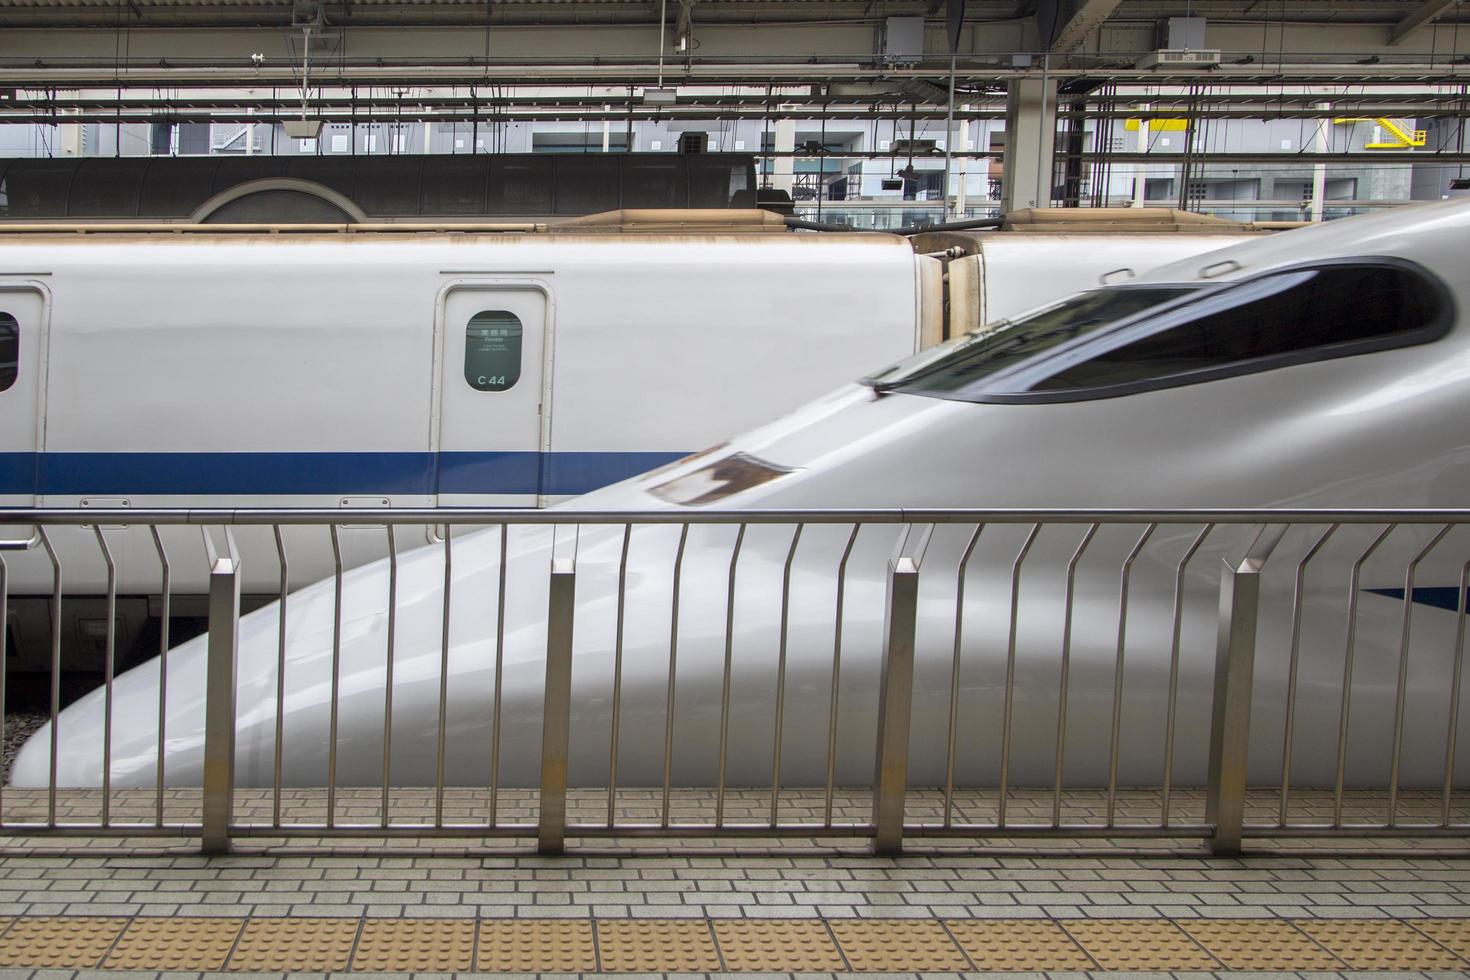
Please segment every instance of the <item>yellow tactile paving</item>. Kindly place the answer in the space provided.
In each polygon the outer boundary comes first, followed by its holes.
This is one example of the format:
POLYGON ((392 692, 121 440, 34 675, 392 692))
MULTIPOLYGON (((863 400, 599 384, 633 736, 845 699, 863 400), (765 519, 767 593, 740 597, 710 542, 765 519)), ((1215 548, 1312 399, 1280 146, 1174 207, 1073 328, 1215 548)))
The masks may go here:
POLYGON ((1409 924, 1414 928, 1465 959, 1470 960, 1470 920, 1415 920, 1409 924))
POLYGON ((264 918, 249 920, 225 968, 234 971, 273 972, 317 972, 347 970, 359 926, 357 918, 330 919, 318 918, 264 918))
POLYGON ((1390 920, 1294 920, 1295 925, 1345 962, 1350 970, 1391 970, 1396 971, 1451 970, 1465 968, 1466 962, 1407 924, 1390 920))
POLYGON ((1045 920, 948 920, 947 925, 955 940, 980 971, 1011 972, 1042 971, 1082 971, 1096 969, 1095 965, 1070 936, 1056 922, 1045 920))
POLYGON ((1175 924, 1166 920, 1096 919, 1092 920, 1069 920, 1063 923, 1064 927, 1103 970, 1160 971, 1211 970, 1219 968, 1217 962, 1175 924))
POLYGON ((1345 968, 1341 962, 1288 922, 1265 919, 1216 920, 1212 919, 1182 919, 1176 923, 1229 970, 1252 971, 1335 971, 1345 968))
POLYGON ((597 936, 601 967, 604 972, 707 972, 720 970, 719 959, 708 924, 702 920, 603 920, 597 922, 597 936))
POLYGON ((845 969, 843 961, 824 923, 818 920, 715 920, 713 924, 717 942, 727 970, 762 972, 839 972, 845 969))
POLYGON ((162 971, 221 971, 244 924, 244 920, 236 918, 181 917, 177 918, 139 918, 132 921, 102 964, 107 969, 162 971))
POLYGON ((475 923, 471 920, 408 920, 366 919, 363 924, 351 962, 353 970, 380 972, 467 972, 473 968, 475 948, 475 923))
POLYGON ((1272 919, 950 920, 785 920, 483 919, 280 919, 33 916, 0 919, 0 967, 201 972, 220 970, 276 972, 294 971, 562 973, 619 972, 886 972, 1147 970, 1336 971, 1345 970, 1468 971, 1470 963, 1470 920, 1276 920, 1272 919))
POLYGON ((963 971, 971 969, 963 954, 939 922, 928 920, 831 920, 830 925, 840 948, 852 970, 890 972, 963 971))
POLYGON ((84 917, 46 917, 19 917, 0 939, 0 967, 19 967, 65 969, 96 968, 122 932, 128 920, 124 918, 84 917))
POLYGON ((476 970, 482 972, 509 973, 566 972, 594 972, 597 968, 596 948, 591 920, 571 920, 497 919, 480 922, 476 970))

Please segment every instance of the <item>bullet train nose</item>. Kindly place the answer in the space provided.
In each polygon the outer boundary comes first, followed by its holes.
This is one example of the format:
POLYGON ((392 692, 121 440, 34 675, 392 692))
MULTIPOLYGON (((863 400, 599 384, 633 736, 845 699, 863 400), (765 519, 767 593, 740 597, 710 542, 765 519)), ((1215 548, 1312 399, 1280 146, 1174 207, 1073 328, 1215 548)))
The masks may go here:
MULTIPOLYGON (((939 399, 898 394, 879 394, 864 385, 850 385, 758 429, 663 468, 583 496, 562 506, 571 509, 594 510, 686 507, 830 508, 891 506, 894 499, 905 499, 913 506, 958 505, 950 489, 955 461, 932 451, 933 440, 921 437, 961 416, 972 429, 968 441, 975 442, 974 419, 994 406, 962 406, 939 399), (893 495, 902 487, 904 498, 893 495)), ((964 466, 965 476, 961 482, 973 502, 975 490, 986 490, 964 466)))
MULTIPOLYGON (((109 768, 115 789, 152 785, 157 764, 157 708, 159 663, 154 659, 118 677, 114 684, 109 768), (139 708, 118 708, 122 705, 142 706, 151 702, 154 710, 146 716, 139 708)), ((197 782, 202 770, 203 698, 195 693, 192 675, 197 673, 202 691, 203 637, 171 650, 168 675, 171 727, 167 743, 169 768, 180 780, 197 782)), ((58 717, 56 775, 57 786, 100 786, 108 711, 106 689, 98 688, 64 709, 58 717)), ((49 785, 51 758, 51 726, 48 721, 24 744, 11 766, 9 784, 18 787, 43 787, 49 785)))

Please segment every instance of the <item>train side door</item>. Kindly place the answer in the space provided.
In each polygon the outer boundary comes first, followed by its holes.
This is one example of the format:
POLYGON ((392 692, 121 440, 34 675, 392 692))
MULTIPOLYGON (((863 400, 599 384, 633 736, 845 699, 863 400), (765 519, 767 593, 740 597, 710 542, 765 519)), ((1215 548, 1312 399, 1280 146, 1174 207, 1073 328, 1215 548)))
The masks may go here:
POLYGON ((438 339, 440 365, 438 406, 437 493, 440 506, 531 507, 540 506, 542 459, 548 429, 543 414, 548 343, 553 309, 549 288, 537 281, 485 280, 452 282, 441 294, 438 339))
MULTIPOLYGON (((39 453, 41 448, 41 406, 45 385, 44 377, 47 304, 46 297, 37 287, 30 285, 9 285, 0 280, 0 507, 31 507, 38 502, 39 453)), ((0 541, 30 540, 35 530, 29 527, 0 527, 0 541)))

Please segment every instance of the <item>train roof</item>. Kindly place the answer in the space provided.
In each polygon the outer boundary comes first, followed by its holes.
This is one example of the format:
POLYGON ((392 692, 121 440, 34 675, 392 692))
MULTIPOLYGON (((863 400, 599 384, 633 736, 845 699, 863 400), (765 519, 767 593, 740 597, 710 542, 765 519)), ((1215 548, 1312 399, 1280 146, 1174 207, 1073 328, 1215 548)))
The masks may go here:
POLYGON ((1460 198, 1384 210, 1378 213, 1304 227, 1282 235, 1267 236, 1153 269, 1133 282, 1171 282, 1246 278, 1273 267, 1340 258, 1378 256, 1413 261, 1452 279, 1465 272, 1464 243, 1470 231, 1470 199, 1460 198))

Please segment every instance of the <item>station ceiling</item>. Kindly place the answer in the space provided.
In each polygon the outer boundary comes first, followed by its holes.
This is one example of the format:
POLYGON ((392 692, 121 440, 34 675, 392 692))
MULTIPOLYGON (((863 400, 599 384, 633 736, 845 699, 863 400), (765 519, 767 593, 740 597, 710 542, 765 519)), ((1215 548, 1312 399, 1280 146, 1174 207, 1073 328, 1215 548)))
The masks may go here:
POLYGON ((951 82, 961 102, 1000 113, 1005 88, 1017 77, 1047 73, 1072 92, 1096 92, 1100 86, 1153 85, 1186 110, 1190 97, 1258 116, 1271 110, 1242 105, 1237 97, 1247 90, 1278 97, 1277 110, 1341 111, 1313 105, 1314 86, 1332 86, 1367 103, 1374 99, 1441 114, 1465 114, 1470 83, 1470 12, 1455 0, 0 0, 0 120, 23 121, 155 118, 160 112, 196 112, 215 121, 284 117, 307 79, 324 118, 473 119, 531 104, 538 118, 591 120, 665 112, 642 97, 643 87, 678 86, 681 108, 718 117, 781 115, 786 107, 817 106, 828 112, 943 112, 951 82), (1210 70, 1145 62, 1167 17, 1203 17, 1208 25, 1204 47, 1222 52, 1210 70), (898 17, 922 18, 922 54, 896 57, 887 53, 884 26, 898 17))
MULTIPOLYGON (((328 24, 339 26, 433 26, 573 24, 596 25, 657 23, 661 4, 656 0, 336 0, 321 5, 300 0, 0 0, 0 27, 154 27, 248 27, 291 28, 321 10, 328 24)), ((1451 22, 1465 16, 1458 3, 1441 0, 1176 0, 1120 0, 1109 3, 1073 3, 1110 22, 1150 22, 1169 16, 1192 16, 1266 24, 1276 22, 1395 24, 1430 9, 1430 19, 1451 22)), ((944 20, 947 0, 696 0, 686 5, 700 23, 764 24, 797 22, 839 24, 873 23, 886 17, 919 15, 944 20)), ((965 0, 963 13, 968 24, 986 24, 1046 15, 1047 0, 965 0)), ((670 19, 681 5, 679 0, 669 0, 670 19)))

